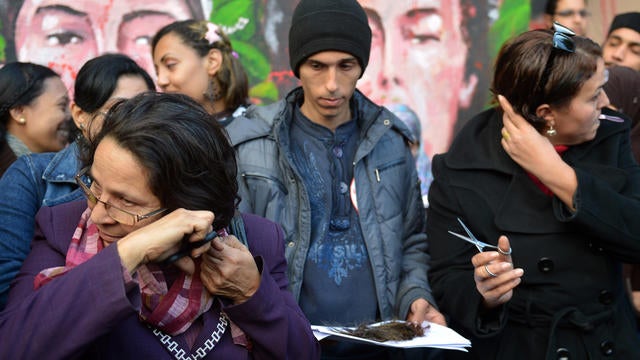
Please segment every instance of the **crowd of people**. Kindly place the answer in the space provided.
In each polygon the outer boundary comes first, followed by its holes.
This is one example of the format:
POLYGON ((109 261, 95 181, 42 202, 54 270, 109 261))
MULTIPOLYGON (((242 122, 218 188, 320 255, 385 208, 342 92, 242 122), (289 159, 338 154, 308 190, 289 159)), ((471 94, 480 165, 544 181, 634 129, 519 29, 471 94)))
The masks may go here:
MULTIPOLYGON (((374 14, 388 10, 386 2, 347 0, 300 0, 293 11, 288 40, 289 64, 300 85, 271 105, 251 105, 247 74, 224 28, 203 19, 163 19, 148 43, 148 60, 133 59, 120 51, 85 59, 69 95, 59 72, 28 62, 6 63, 0 71, 0 338, 0 358, 49 359, 83 358, 190 359, 535 359, 640 358, 640 226, 634 217, 640 210, 640 12, 620 13, 614 19, 601 46, 585 35, 589 16, 585 0, 548 1, 545 9, 547 28, 522 32, 501 45, 491 76, 489 108, 462 122, 447 150, 431 158, 416 110, 428 94, 365 94, 358 89, 380 79, 403 81, 388 66, 403 66, 403 56, 388 64, 379 61, 387 39, 393 41, 397 30, 374 14), (310 325, 354 326, 386 320, 446 325, 472 341, 468 352, 426 348, 404 349, 328 339, 317 340, 310 325), (474 244, 459 239, 450 233, 468 234, 474 244), (384 96, 393 96, 394 105, 381 106, 384 96)), ((450 49, 463 48, 462 57, 452 57, 450 66, 467 61, 462 34, 448 32, 450 49)), ((47 5, 34 10, 36 20, 46 11, 59 16, 78 16, 47 5)), ((475 89, 476 82, 460 73, 454 81, 475 89)), ((447 108, 450 101, 436 98, 427 106, 447 108)), ((417 16, 412 10, 394 9, 401 16, 417 16)))

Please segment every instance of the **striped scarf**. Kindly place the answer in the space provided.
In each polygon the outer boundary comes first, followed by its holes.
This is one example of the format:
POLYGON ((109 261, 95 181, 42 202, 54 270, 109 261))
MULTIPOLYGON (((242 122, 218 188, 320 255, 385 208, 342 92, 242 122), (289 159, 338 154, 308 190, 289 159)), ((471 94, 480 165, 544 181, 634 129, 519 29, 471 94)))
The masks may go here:
MULTIPOLYGON (((196 260, 196 270, 192 276, 180 271, 178 276, 169 289, 165 275, 160 267, 154 264, 141 265, 137 270, 142 305, 139 316, 142 321, 164 332, 173 336, 180 334, 187 330, 198 317, 211 308, 213 300, 212 296, 204 287, 200 277, 199 264, 196 260)), ((88 208, 82 215, 79 223, 73 235, 66 257, 65 266, 54 267, 42 270, 34 279, 34 288, 37 289, 59 276, 88 260, 104 248, 103 243, 99 236, 97 226, 90 220, 91 210, 88 208)), ((127 270, 123 268, 125 279, 130 278, 127 270)))

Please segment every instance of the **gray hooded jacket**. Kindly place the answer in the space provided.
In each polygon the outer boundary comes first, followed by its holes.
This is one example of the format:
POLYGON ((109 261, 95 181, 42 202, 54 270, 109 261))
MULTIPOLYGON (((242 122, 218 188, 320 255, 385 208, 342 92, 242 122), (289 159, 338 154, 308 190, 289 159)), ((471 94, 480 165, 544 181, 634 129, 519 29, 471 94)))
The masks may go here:
MULTIPOLYGON (((358 114, 361 139, 354 160, 355 193, 360 222, 374 276, 378 307, 382 319, 405 319, 413 301, 422 297, 435 306, 427 276, 429 258, 425 230, 425 216, 415 164, 407 143, 411 138, 409 130, 388 110, 373 103, 357 90, 353 96, 358 114)), ((305 261, 310 244, 310 224, 311 214, 309 198, 303 182, 296 171, 290 152, 290 131, 295 105, 303 96, 302 88, 296 88, 284 99, 268 106, 249 108, 244 118, 233 122, 243 129, 235 129, 234 143, 238 156, 240 211, 257 214, 281 224, 286 235, 286 254, 290 287, 297 300, 300 293, 305 261)))

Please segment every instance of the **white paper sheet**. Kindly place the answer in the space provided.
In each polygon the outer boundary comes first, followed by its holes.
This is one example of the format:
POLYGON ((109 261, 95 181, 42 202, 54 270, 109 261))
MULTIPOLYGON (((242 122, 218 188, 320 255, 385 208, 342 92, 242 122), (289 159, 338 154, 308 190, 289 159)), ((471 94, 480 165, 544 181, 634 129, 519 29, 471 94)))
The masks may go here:
MULTIPOLYGON (((410 340, 402 341, 392 341, 380 342, 341 333, 340 330, 349 329, 354 328, 340 327, 332 327, 316 325, 311 326, 315 336, 319 341, 325 338, 330 337, 335 340, 351 341, 368 343, 383 346, 402 348, 429 347, 454 350, 467 351, 466 347, 471 347, 470 341, 463 337, 453 330, 447 327, 432 323, 424 322, 423 325, 424 331, 424 335, 410 340)), ((374 326, 382 324, 387 322, 380 322, 369 326, 374 326)))

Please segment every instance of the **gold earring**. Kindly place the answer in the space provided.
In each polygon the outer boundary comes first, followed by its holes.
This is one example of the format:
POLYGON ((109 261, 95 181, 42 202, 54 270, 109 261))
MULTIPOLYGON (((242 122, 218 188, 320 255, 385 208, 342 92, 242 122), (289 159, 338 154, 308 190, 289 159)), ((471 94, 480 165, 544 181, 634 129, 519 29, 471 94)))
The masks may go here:
POLYGON ((557 133, 557 132, 554 128, 552 123, 549 128, 546 132, 546 133, 548 137, 552 137, 556 135, 557 133))
POLYGON ((20 124, 24 124, 26 123, 26 119, 24 117, 20 117, 18 120, 19 125, 20 124))

